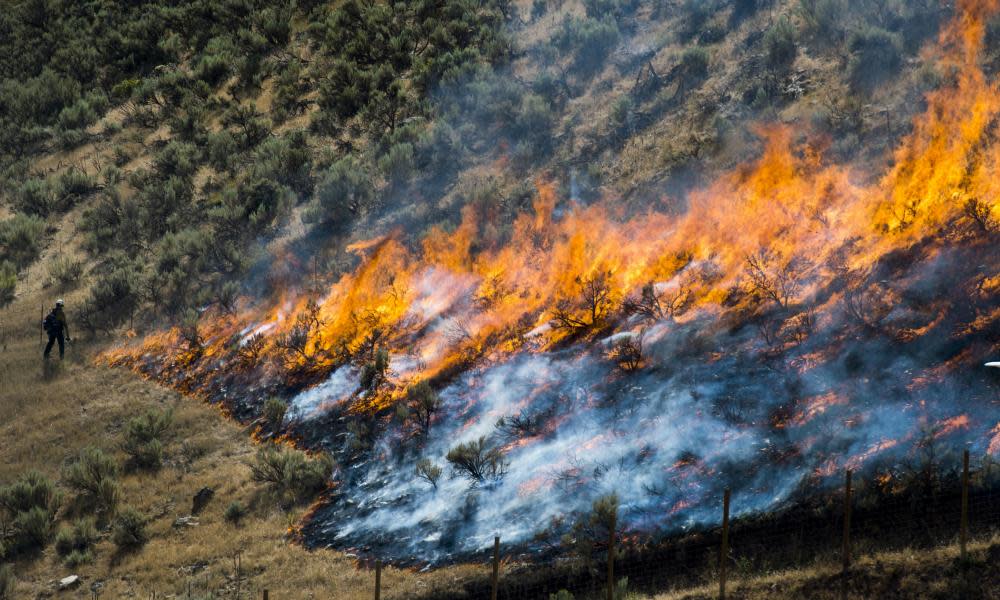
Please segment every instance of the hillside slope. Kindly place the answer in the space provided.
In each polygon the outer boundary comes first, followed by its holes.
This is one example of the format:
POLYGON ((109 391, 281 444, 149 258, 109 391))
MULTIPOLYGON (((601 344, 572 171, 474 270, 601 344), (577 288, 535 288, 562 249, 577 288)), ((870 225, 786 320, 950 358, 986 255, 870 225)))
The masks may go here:
MULTIPOLYGON (((854 2, 822 0, 288 2, 248 0, 122 3, 24 0, 0 17, 0 376, 0 558, 16 572, 16 596, 40 597, 71 570, 109 597, 272 590, 272 598, 364 597, 372 581, 355 554, 444 567, 424 574, 390 567, 383 580, 388 598, 433 597, 483 579, 480 555, 500 522, 526 555, 540 542, 583 560, 599 560, 602 548, 580 532, 616 490, 622 493, 622 537, 648 513, 667 515, 663 530, 715 524, 716 480, 731 476, 747 513, 826 490, 841 468, 866 467, 888 485, 865 490, 877 498, 902 497, 918 476, 950 477, 960 445, 988 458, 1000 451, 995 402, 998 381, 969 368, 1000 349, 996 239, 1000 214, 994 183, 1000 25, 994 2, 854 2), (75 342, 65 362, 40 364, 37 321, 56 297, 66 297, 75 342), (114 500, 85 508, 70 474, 90 446, 114 463, 114 500), (100 536, 72 552, 60 551, 56 533, 93 516, 100 536), (34 469, 63 497, 14 501, 34 469), (172 526, 206 485, 216 491, 196 526, 172 526), (129 506, 147 523, 145 544, 118 543, 129 506), (503 493, 504 510, 476 521, 478 491, 503 493), (136 447, 129 437, 168 412, 173 423, 136 447), (705 473, 721 473, 712 484, 690 483, 705 473), (232 576, 235 553, 243 561, 238 585, 232 576)), ((997 584, 987 575, 969 590, 945 550, 883 555, 862 565, 855 593, 990 597, 997 584)), ((821 568, 745 582, 736 597, 822 597, 834 576, 821 568)), ((973 572, 995 567, 995 539, 977 545, 973 572)))

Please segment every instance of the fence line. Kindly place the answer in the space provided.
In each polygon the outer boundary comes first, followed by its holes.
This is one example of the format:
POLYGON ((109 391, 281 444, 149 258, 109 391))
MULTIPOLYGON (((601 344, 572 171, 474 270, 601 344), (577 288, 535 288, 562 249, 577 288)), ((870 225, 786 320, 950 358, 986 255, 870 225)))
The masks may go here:
MULTIPOLYGON (((886 531, 902 531, 908 525, 916 531, 926 532, 926 540, 934 543, 953 542, 957 534, 962 564, 968 560, 970 514, 992 517, 990 527, 994 526, 1000 516, 1000 505, 994 489, 989 489, 973 498, 970 493, 971 476, 969 450, 963 452, 959 494, 946 494, 949 503, 959 498, 957 532, 955 530, 955 512, 928 511, 927 507, 915 507, 914 502, 901 503, 905 498, 886 499, 875 507, 876 519, 873 523, 882 525, 886 531), (894 517, 888 523, 879 523, 884 512, 894 517)), ((731 527, 730 514, 732 495, 727 488, 723 495, 721 532, 717 538, 711 533, 700 534, 705 541, 701 544, 677 544, 677 564, 683 564, 691 552, 697 553, 698 549, 717 551, 718 598, 722 600, 726 598, 730 566, 739 568, 742 562, 731 555, 730 540, 731 527)), ((851 569, 855 558, 866 551, 854 547, 852 536, 854 506, 856 502, 852 469, 844 472, 842 517, 822 526, 833 541, 837 538, 835 522, 842 519, 842 534, 840 546, 842 597, 848 597, 851 569)), ((794 546, 819 537, 816 531, 807 531, 801 523, 790 522, 763 536, 757 533, 755 540, 747 544, 750 554, 766 546, 794 546)), ((617 583, 615 579, 618 537, 617 514, 613 513, 610 519, 607 549, 606 574, 590 585, 589 592, 595 597, 604 596, 609 600, 616 600, 617 583)), ((499 576, 501 557, 500 535, 496 535, 489 564, 488 585, 477 594, 473 592, 468 597, 500 600, 501 581, 499 576)), ((522 581, 512 581, 505 588, 504 600, 531 598, 548 598, 548 593, 532 589, 522 581)), ((375 559, 373 594, 375 600, 381 600, 383 561, 375 559)), ((668 570, 669 563, 661 563, 654 575, 660 583, 655 588, 666 589, 661 576, 668 570)), ((240 590, 241 557, 235 557, 236 593, 240 590)), ((270 589, 262 589, 262 600, 270 600, 270 589)), ((821 546, 814 544, 814 558, 822 555, 821 546)), ((871 532, 871 539, 882 539, 879 529, 871 532)), ((561 584, 571 580, 561 579, 552 586, 569 587, 561 584)), ((740 543, 737 538, 735 547, 738 555, 740 543)), ((256 597, 252 590, 248 590, 249 598, 256 597)), ((818 517, 809 523, 823 523, 818 517)), ((833 551, 835 542, 828 546, 833 551)), ((880 548, 869 548, 868 553, 880 548)))

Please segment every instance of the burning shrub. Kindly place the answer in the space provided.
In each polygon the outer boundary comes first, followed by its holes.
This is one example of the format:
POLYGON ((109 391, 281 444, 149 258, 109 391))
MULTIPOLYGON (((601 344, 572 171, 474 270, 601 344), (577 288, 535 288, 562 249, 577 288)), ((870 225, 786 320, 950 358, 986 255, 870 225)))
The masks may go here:
POLYGON ((246 339, 239 347, 237 351, 237 357, 240 363, 244 368, 251 369, 257 365, 263 353, 266 343, 266 339, 264 335, 259 333, 255 333, 246 339))
POLYGON ((643 354, 642 340, 640 336, 625 336, 615 341, 612 346, 608 354, 609 359, 616 363, 623 371, 629 372, 638 370, 642 364, 643 354))
POLYGON ((787 308, 790 302, 794 300, 800 288, 800 279, 803 269, 800 259, 794 258, 787 261, 782 261, 765 250, 757 254, 746 256, 746 273, 750 281, 751 291, 760 297, 775 301, 781 308, 787 308))
POLYGON ((977 198, 970 198, 966 203, 964 207, 965 214, 977 227, 982 233, 988 236, 992 236, 1000 233, 1000 221, 997 217, 993 215, 993 210, 989 204, 977 198))
POLYGON ((554 407, 547 410, 535 412, 523 410, 517 414, 505 415, 498 418, 495 424, 497 431, 509 439, 519 439, 538 435, 546 421, 554 415, 555 411, 554 407))
POLYGON ((613 275, 611 271, 600 270, 590 275, 576 277, 575 282, 579 287, 580 291, 577 300, 566 299, 560 300, 553 312, 553 327, 581 331, 603 326, 608 316, 614 308, 615 302, 615 295, 611 286, 613 275))
POLYGON ((319 305, 314 301, 310 299, 303 311, 296 316, 295 323, 288 333, 278 338, 275 343, 276 347, 282 351, 285 368, 292 374, 311 371, 316 367, 318 362, 327 356, 322 344, 322 337, 319 333, 323 323, 319 318, 319 305))
POLYGON ((474 485, 490 481, 498 481, 505 475, 509 466, 500 448, 490 445, 486 437, 482 436, 477 440, 460 444, 451 449, 446 455, 446 459, 453 467, 456 472, 469 478, 474 485))
POLYGON ((131 507, 126 507, 116 516, 112 525, 112 540, 120 552, 137 549, 146 543, 148 539, 146 528, 146 520, 137 510, 131 507))
POLYGON ((258 450, 255 460, 250 464, 252 481, 266 484, 277 497, 282 505, 287 507, 304 500, 325 488, 333 468, 332 460, 324 453, 314 458, 307 457, 303 452, 290 448, 268 445, 258 450))
POLYGON ((659 291, 653 283, 646 283, 638 295, 630 295, 623 302, 623 312, 628 315, 636 314, 650 321, 668 320, 680 315, 689 307, 693 299, 693 295, 689 287, 683 285, 659 291))
POLYGON ((420 478, 426 480, 432 487, 436 488, 439 479, 443 472, 443 469, 428 459, 424 458, 419 460, 416 465, 415 468, 416 475, 420 478))
POLYGON ((75 495, 73 503, 76 510, 96 512, 100 516, 105 516, 114 512, 119 498, 119 491, 117 479, 118 469, 113 459, 98 448, 84 448, 76 460, 71 463, 63 470, 62 481, 75 495))
POLYGON ((368 363, 364 364, 360 372, 360 384, 363 389, 370 394, 376 393, 381 386, 387 381, 387 373, 389 365, 389 354, 387 350, 381 348, 376 351, 372 360, 368 363))
POLYGON ((397 406, 397 415, 404 423, 412 425, 418 435, 427 436, 433 417, 439 410, 441 406, 440 398, 425 380, 408 388, 405 401, 397 406))
POLYGON ((173 411, 169 409, 164 411, 150 410, 138 417, 131 419, 128 423, 125 430, 121 448, 129 457, 130 466, 142 469, 157 469, 162 465, 163 449, 161 438, 170 427, 173 421, 173 411))

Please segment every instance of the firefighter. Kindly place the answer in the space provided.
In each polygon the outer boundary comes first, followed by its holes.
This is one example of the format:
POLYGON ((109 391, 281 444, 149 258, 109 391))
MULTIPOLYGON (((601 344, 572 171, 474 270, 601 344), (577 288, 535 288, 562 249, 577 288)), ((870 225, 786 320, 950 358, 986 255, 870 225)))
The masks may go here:
POLYGON ((67 321, 64 310, 64 301, 59 299, 50 313, 44 319, 42 325, 45 331, 48 335, 48 341, 43 354, 44 358, 48 359, 54 343, 58 340, 60 360, 64 357, 65 349, 65 343, 71 340, 69 334, 67 321))

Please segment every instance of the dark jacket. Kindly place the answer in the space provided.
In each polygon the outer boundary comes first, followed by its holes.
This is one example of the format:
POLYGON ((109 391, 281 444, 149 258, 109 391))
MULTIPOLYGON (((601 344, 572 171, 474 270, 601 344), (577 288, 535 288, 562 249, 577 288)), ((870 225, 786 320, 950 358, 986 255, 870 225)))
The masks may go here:
POLYGON ((51 332, 54 334, 64 333, 67 338, 69 337, 67 318, 62 307, 57 306, 53 309, 52 314, 55 319, 56 325, 51 332))

